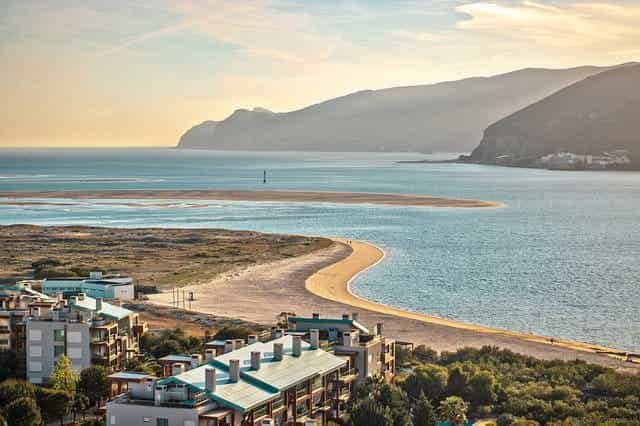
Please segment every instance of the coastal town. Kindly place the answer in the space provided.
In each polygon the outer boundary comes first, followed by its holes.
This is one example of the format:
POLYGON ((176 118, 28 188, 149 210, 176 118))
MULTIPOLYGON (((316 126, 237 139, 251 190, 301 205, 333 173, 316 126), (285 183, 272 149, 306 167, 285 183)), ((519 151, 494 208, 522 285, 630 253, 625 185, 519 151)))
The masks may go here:
MULTIPOLYGON (((535 368, 545 371, 560 362, 568 368, 588 365, 596 378, 606 374, 609 380, 623 380, 640 366, 636 355, 574 342, 500 332, 429 318, 359 299, 347 292, 347 283, 356 274, 382 259, 379 251, 366 243, 337 239, 329 249, 342 253, 326 265, 315 265, 300 294, 322 296, 323 304, 307 304, 308 312, 286 300, 263 310, 266 315, 248 315, 233 302, 252 308, 237 294, 217 298, 198 285, 169 289, 158 294, 147 294, 129 275, 89 271, 86 276, 27 279, 0 287, 0 356, 15 363, 0 379, 0 399, 27 385, 34 396, 35 406, 20 399, 20 413, 11 406, 2 412, 20 424, 54 423, 91 425, 222 426, 419 425, 514 425, 531 410, 509 408, 510 398, 521 398, 500 385, 502 372, 480 363, 467 372, 463 384, 455 385, 462 360, 469 368, 480 359, 494 359, 507 364, 527 359, 507 349, 484 345, 482 339, 550 359, 534 361, 535 368), (203 311, 233 316, 221 323, 203 318, 203 311), (475 336, 474 340, 464 337, 475 349, 454 343, 465 329, 475 336), (331 300, 352 305, 352 312, 338 314, 331 300), (430 327, 445 327, 446 333, 439 338, 430 327), (202 329, 204 333, 186 334, 180 327, 191 330, 202 329), (85 393, 91 396, 89 405, 80 403, 85 393), (454 353, 441 349, 453 343, 454 353), (570 361, 576 357, 595 362, 570 361), (370 423, 378 416, 383 423, 370 423)), ((263 265, 283 281, 286 277, 273 263, 263 265)), ((224 283, 217 283, 216 291, 226 293, 224 283)), ((269 281, 263 281, 266 292, 271 292, 269 281)), ((248 292, 235 283, 237 292, 248 292)), ((604 386, 593 381, 588 386, 604 386)))

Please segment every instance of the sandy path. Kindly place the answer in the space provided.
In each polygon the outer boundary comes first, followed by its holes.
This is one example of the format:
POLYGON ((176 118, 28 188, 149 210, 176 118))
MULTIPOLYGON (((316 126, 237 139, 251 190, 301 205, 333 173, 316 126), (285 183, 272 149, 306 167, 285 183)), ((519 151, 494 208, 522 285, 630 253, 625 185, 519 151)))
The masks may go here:
MULTIPOLYGON (((552 345, 546 338, 467 324, 401 310, 358 298, 348 291, 347 284, 358 273, 381 260, 382 252, 374 246, 354 241, 349 245, 337 239, 335 244, 327 249, 300 257, 252 267, 246 270, 225 275, 206 284, 184 288, 187 292, 193 290, 196 300, 191 303, 191 310, 238 318, 269 325, 273 324, 278 314, 288 312, 309 316, 314 312, 319 312, 323 316, 338 316, 345 313, 358 312, 362 323, 369 327, 378 322, 384 322, 384 333, 399 340, 427 345, 439 351, 450 350, 465 346, 479 347, 485 345, 493 345, 545 359, 581 359, 617 368, 640 369, 640 365, 626 362, 593 351, 596 346, 567 341, 557 341, 552 345)), ((151 296, 151 302, 171 305, 172 294, 169 292, 151 296)))
POLYGON ((26 202, 17 200, 28 198, 57 198, 80 199, 98 198, 103 199, 131 199, 204 200, 251 201, 266 202, 312 202, 350 204, 370 204, 423 207, 438 207, 473 208, 502 207, 498 202, 415 195, 341 192, 300 191, 270 190, 227 190, 205 189, 203 190, 110 190, 88 191, 47 191, 25 192, 0 192, 0 198, 8 198, 14 200, 2 200, 0 204, 13 205, 36 204, 42 204, 42 202, 26 202))

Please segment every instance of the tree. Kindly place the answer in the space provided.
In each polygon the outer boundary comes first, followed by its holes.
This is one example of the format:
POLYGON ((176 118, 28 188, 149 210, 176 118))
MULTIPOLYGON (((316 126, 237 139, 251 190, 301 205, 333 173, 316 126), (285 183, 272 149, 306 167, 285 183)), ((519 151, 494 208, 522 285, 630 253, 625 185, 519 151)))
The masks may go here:
POLYGON ((21 397, 14 400, 4 407, 3 414, 8 423, 12 426, 30 426, 39 425, 42 421, 40 410, 37 404, 33 398, 25 397, 21 397))
POLYGON ((512 426, 515 420, 514 416, 512 414, 508 413, 503 413, 497 418, 496 425, 499 426, 512 426))
POLYGON ((378 404, 374 399, 365 399, 355 403, 350 412, 350 426, 393 426, 393 420, 390 409, 384 405, 378 404))
POLYGON ((16 368, 18 364, 18 357, 16 351, 7 349, 9 350, 0 350, 0 382, 10 378, 18 378, 19 373, 16 368))
POLYGON ((70 411, 72 407, 73 399, 72 395, 67 390, 57 389, 41 388, 38 392, 38 401, 43 417, 48 420, 52 420, 59 419, 62 426, 65 417, 70 411))
POLYGON ((59 390, 63 390, 67 392, 72 396, 75 395, 78 381, 78 376, 71 367, 71 363, 68 357, 62 354, 55 365, 50 378, 50 382, 53 388, 59 390))
POLYGON ((455 396, 451 396, 442 401, 439 410, 440 419, 449 422, 453 425, 462 425, 467 419, 466 415, 468 410, 468 405, 462 398, 455 396))
POLYGON ((108 397, 110 392, 110 385, 107 370, 101 366, 92 366, 82 370, 78 384, 78 390, 88 397, 91 405, 99 405, 103 399, 108 397))
POLYGON ((248 335, 253 332, 248 328, 240 326, 225 326, 219 330, 214 336, 214 339, 218 340, 241 339, 246 339, 248 335))
POLYGON ((423 363, 436 363, 438 359, 438 353, 434 350, 424 345, 419 345, 414 349, 413 354, 416 360, 423 363))
POLYGON ((419 398, 422 392, 429 400, 438 401, 443 394, 448 382, 448 370, 444 367, 430 364, 426 364, 416 368, 413 373, 406 380, 404 384, 404 388, 408 395, 414 399, 419 398))
POLYGON ((5 407, 11 402, 23 397, 28 398, 35 399, 36 395, 36 387, 29 382, 23 380, 9 379, 0 383, 0 408, 5 407))
POLYGON ((393 385, 384 382, 380 387, 376 401, 379 404, 389 409, 392 418, 393 426, 408 426, 410 421, 409 408, 407 404, 407 399, 405 393, 400 389, 393 385))
POLYGON ((436 412, 430 401, 425 397, 424 393, 421 393, 413 408, 412 417, 413 426, 435 426, 437 421, 437 417, 436 412))
POLYGON ((465 397, 468 383, 470 379, 470 373, 464 369, 462 364, 455 364, 450 368, 449 373, 448 382, 446 388, 446 394, 450 396, 454 396, 465 397))
MULTIPOLYGON (((89 398, 85 395, 81 393, 76 393, 75 397, 73 400, 71 409, 73 414, 73 420, 76 420, 77 413, 81 412, 83 413, 89 407, 90 403, 89 398)), ((84 413, 83 416, 84 419, 84 413)))
POLYGON ((476 408, 483 405, 491 405, 498 399, 495 391, 496 387, 496 377, 490 372, 486 371, 482 371, 471 377, 468 384, 468 388, 466 394, 470 403, 471 403, 472 407, 476 408))

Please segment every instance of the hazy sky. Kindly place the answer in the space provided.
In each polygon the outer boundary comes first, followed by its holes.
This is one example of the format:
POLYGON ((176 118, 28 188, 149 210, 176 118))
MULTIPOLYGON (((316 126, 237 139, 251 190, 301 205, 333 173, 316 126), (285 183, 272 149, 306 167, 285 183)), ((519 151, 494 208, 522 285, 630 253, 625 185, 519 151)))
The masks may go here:
POLYGON ((605 65, 640 59, 640 0, 486 0, 314 0, 304 1, 282 0, 0 0, 0 83, 1 105, 0 146, 174 146, 182 132, 195 123, 208 119, 223 119, 236 108, 260 106, 282 112, 361 89, 427 83, 475 75, 489 75, 529 66, 564 67, 588 64, 605 65))

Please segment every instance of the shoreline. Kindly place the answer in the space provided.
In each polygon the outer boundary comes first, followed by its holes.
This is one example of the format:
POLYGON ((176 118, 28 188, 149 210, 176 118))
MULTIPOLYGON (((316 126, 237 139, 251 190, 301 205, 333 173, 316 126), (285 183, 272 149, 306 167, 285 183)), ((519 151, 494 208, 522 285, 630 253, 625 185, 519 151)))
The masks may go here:
MULTIPOLYGON (((339 317, 346 313, 359 312, 361 323, 370 326, 377 323, 384 323, 385 334, 397 340, 411 342, 417 345, 423 344, 438 351, 454 351, 463 347, 497 346, 515 352, 547 360, 558 359, 568 361, 578 359, 623 371, 640 371, 640 364, 624 361, 622 357, 598 352, 602 350, 607 352, 624 353, 601 346, 555 338, 551 344, 549 338, 474 325, 411 312, 364 300, 348 291, 348 283, 381 260, 383 252, 376 247, 365 243, 351 241, 352 245, 345 244, 343 239, 334 239, 334 245, 299 257, 249 267, 218 276, 205 283, 182 287, 185 292, 194 292, 194 299, 186 309, 196 313, 224 316, 270 326, 274 324, 278 316, 284 312, 304 316, 318 312, 324 317, 339 317)), ((149 303, 172 307, 171 291, 149 296, 149 303)))
MULTIPOLYGON (((601 355, 605 353, 622 353, 626 351, 611 348, 600 345, 566 339, 527 333, 470 323, 407 310, 395 307, 363 298, 354 293, 351 288, 351 283, 359 276, 383 261, 386 255, 382 249, 368 242, 350 240, 350 244, 342 238, 332 238, 336 243, 347 244, 353 248, 350 255, 334 264, 330 265, 310 276, 305 283, 306 290, 317 296, 358 308, 415 320, 429 324, 434 324, 486 334, 503 336, 520 339, 531 342, 601 355), (345 278, 343 270, 351 271, 355 265, 364 263, 368 265, 345 278)), ((622 358, 607 354, 607 356, 617 359, 622 358)))
MULTIPOLYGON (((5 192, 0 192, 0 198, 6 198, 18 200, 27 198, 78 199, 104 198, 115 199, 164 199, 236 201, 274 202, 291 202, 300 203, 307 202, 349 204, 366 204, 396 206, 452 208, 494 208, 505 207, 502 203, 491 201, 438 197, 423 195, 370 193, 364 192, 340 192, 273 190, 229 190, 207 189, 169 190, 163 189, 139 190, 132 189, 128 190, 94 190, 90 191, 80 190, 5 192)), ((5 201, 1 204, 7 205, 12 203, 5 201)), ((18 205, 26 202, 14 201, 18 205)))

